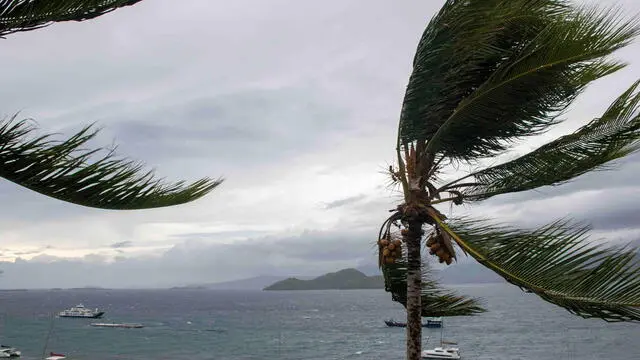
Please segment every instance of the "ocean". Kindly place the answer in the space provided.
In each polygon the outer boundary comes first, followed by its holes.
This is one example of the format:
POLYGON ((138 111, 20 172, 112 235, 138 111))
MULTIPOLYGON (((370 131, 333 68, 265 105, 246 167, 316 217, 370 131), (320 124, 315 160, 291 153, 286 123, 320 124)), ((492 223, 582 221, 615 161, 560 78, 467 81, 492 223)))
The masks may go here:
MULTIPOLYGON (((182 290, 90 290, 0 291, 0 343, 15 346, 23 352, 23 359, 41 359, 43 351, 67 353, 69 359, 187 359, 191 360, 218 359, 355 359, 404 359, 405 329, 387 327, 382 321, 387 318, 403 319, 403 307, 391 301, 389 294, 376 290, 278 292, 248 291, 182 290), (96 320, 55 318, 50 314, 82 302, 88 307, 98 307, 107 311, 103 322, 140 322, 147 327, 140 329, 96 328, 88 325, 96 320)), ((543 360, 548 359, 640 359, 640 328, 639 324, 607 323, 600 320, 579 318, 507 284, 454 286, 462 293, 483 298, 490 311, 477 317, 445 318, 444 339, 458 341, 464 359, 512 360, 517 359, 543 360)), ((426 347, 433 347, 440 339, 440 329, 424 329, 426 347)))

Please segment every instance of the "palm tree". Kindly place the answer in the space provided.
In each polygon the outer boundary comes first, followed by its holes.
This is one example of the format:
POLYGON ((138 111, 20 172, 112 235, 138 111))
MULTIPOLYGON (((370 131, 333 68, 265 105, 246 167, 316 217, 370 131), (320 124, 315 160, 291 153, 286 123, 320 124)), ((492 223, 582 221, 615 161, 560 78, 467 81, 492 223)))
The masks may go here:
MULTIPOLYGON (((214 180, 206 178, 188 184, 181 182, 170 184, 156 178, 152 171, 143 171, 142 164, 114 156, 113 149, 86 149, 85 145, 96 136, 98 131, 88 126, 64 141, 54 140, 51 135, 36 135, 37 129, 30 120, 18 120, 16 116, 0 121, 0 177, 50 197, 84 206, 105 209, 143 209, 176 205, 192 201, 205 195, 221 183, 221 179, 214 180)), ((44 27, 54 22, 67 21, 81 21, 97 17, 121 7, 136 4, 139 0, 0 0, 0 37, 44 27)))
POLYGON ((590 82, 623 69, 624 64, 609 58, 610 54, 630 43, 640 31, 637 21, 623 19, 617 11, 574 6, 565 0, 447 0, 437 15, 430 21, 419 42, 401 112, 397 140, 397 166, 389 169, 391 179, 401 187, 405 198, 383 225, 379 237, 379 261, 393 300, 402 302, 407 308, 407 359, 419 360, 421 350, 421 316, 429 312, 434 302, 420 295, 436 287, 434 282, 422 283, 422 240, 440 263, 451 264, 457 257, 456 247, 511 283, 581 317, 618 321, 640 321, 640 264, 633 249, 601 246, 588 241, 589 226, 566 219, 558 220, 537 229, 520 229, 486 219, 458 218, 448 219, 433 206, 437 204, 473 204, 498 195, 529 190, 549 185, 559 185, 588 172, 607 168, 615 161, 640 149, 640 82, 635 82, 601 115, 572 133, 558 138, 523 156, 451 179, 455 164, 472 164, 479 168, 486 159, 507 152, 513 144, 526 137, 539 134, 560 122, 559 117, 590 82))

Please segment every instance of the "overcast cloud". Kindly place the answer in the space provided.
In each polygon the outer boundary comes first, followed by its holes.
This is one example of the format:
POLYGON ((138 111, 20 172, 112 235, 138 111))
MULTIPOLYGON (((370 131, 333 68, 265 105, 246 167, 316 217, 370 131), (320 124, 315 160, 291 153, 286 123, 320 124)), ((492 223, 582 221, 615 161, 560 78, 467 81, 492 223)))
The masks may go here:
MULTIPOLYGON (((313 2, 286 0, 182 0, 153 0, 125 8, 89 22, 60 24, 0 40, 3 54, 0 58, 0 114, 9 116, 20 110, 21 116, 35 118, 44 130, 68 134, 94 121, 104 128, 95 145, 118 144, 119 153, 145 162, 171 180, 224 176, 225 183, 205 199, 178 207, 145 211, 119 212, 88 209, 46 198, 5 181, 0 181, 0 288, 100 286, 120 287, 171 286, 180 284, 224 281, 260 275, 313 275, 345 267, 365 265, 375 262, 373 247, 378 226, 398 200, 398 194, 386 188, 382 172, 393 160, 398 115, 415 47, 424 27, 444 1, 353 0, 313 2)), ((567 214, 593 223, 595 236, 617 243, 640 240, 640 216, 637 211, 640 195, 640 155, 621 162, 617 171, 586 175, 568 185, 499 197, 477 206, 456 210, 456 214, 473 213, 531 227, 567 214)), ((508 157, 522 153, 571 130, 602 113, 613 99, 640 77, 640 43, 636 43, 616 54, 631 66, 596 83, 573 105, 565 123, 515 149, 508 157)), ((640 12, 638 1, 602 1, 603 6, 619 4, 630 14, 640 12)))

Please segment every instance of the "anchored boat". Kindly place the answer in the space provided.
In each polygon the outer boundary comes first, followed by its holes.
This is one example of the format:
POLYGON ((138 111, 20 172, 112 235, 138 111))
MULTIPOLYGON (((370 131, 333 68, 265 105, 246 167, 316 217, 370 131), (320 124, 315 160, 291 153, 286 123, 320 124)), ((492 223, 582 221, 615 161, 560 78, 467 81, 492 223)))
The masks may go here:
POLYGON ((90 325, 94 327, 100 327, 119 328, 142 328, 145 326, 144 325, 137 323, 91 323, 90 325))
POLYGON ((45 360, 59 360, 66 359, 66 356, 63 354, 58 353, 50 352, 49 357, 46 357, 45 360))
POLYGON ((97 308, 93 310, 86 308, 83 304, 79 304, 72 308, 61 311, 58 315, 59 317, 76 318, 99 318, 103 316, 105 312, 103 311, 99 311, 97 308))
POLYGON ((443 326, 440 332, 440 346, 436 347, 433 349, 424 350, 421 355, 422 359, 450 359, 457 360, 461 359, 461 356, 459 348, 450 346, 451 345, 457 345, 457 342, 443 341, 443 326))
POLYGON ((15 348, 10 346, 2 345, 0 345, 0 358, 10 358, 19 357, 21 356, 21 352, 15 348))
POLYGON ((435 347, 434 349, 424 350, 422 353, 422 359, 452 359, 457 360, 461 359, 459 348, 455 347, 447 346, 450 345, 458 345, 454 342, 450 342, 442 341, 440 347, 435 347))
MULTIPOLYGON (((422 327, 431 328, 440 328, 442 325, 442 319, 443 318, 440 317, 436 318, 429 318, 426 323, 422 323, 422 327)), ((402 322, 399 322, 392 319, 389 319, 384 321, 387 326, 392 327, 406 327, 406 323, 402 322)))

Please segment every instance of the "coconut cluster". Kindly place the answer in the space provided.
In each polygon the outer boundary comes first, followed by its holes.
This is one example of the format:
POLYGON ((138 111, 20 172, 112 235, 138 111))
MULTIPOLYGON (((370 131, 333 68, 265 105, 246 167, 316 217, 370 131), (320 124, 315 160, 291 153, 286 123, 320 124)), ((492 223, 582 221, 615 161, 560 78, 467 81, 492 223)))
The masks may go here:
POLYGON ((378 241, 379 249, 382 255, 382 263, 387 264, 393 264, 397 259, 402 257, 402 244, 401 240, 397 239, 393 240, 384 238, 378 241))
POLYGON ((455 257, 455 254, 451 245, 446 243, 446 240, 442 234, 438 232, 433 232, 429 237, 426 242, 426 246, 430 249, 429 252, 432 255, 436 255, 439 259, 439 263, 445 263, 448 265, 450 265, 455 257))

